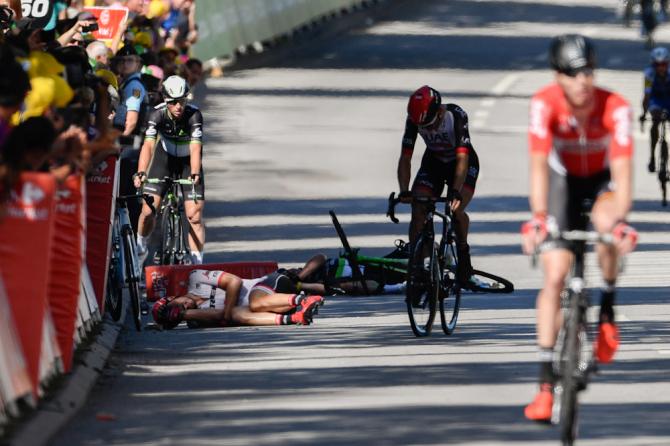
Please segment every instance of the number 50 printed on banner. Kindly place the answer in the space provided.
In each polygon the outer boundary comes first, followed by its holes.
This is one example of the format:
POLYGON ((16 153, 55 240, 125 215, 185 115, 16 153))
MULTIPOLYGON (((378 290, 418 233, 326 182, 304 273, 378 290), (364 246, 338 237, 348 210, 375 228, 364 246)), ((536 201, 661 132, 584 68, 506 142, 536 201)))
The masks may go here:
POLYGON ((114 38, 123 22, 127 19, 128 13, 128 9, 118 7, 114 8, 102 7, 85 7, 84 10, 89 12, 97 18, 98 30, 93 31, 93 35, 97 40, 110 41, 114 38))
POLYGON ((30 18, 35 21, 34 28, 45 28, 51 19, 53 14, 55 0, 21 0, 21 8, 23 17, 30 18))

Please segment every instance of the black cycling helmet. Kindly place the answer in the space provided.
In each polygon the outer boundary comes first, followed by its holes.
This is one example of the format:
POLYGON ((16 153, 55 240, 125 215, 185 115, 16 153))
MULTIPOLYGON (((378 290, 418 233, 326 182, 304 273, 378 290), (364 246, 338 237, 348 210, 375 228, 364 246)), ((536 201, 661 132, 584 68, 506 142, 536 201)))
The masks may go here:
POLYGON ((555 37, 550 44, 549 57, 550 63, 553 69, 559 72, 572 76, 585 69, 594 69, 596 60, 594 46, 591 40, 581 35, 573 34, 568 34, 555 37))

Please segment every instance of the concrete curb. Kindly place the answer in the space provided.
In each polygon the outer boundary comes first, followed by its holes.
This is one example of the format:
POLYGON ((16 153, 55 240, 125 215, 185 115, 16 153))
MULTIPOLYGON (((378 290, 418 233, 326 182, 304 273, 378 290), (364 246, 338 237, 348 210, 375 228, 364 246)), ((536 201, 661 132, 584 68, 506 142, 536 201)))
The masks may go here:
POLYGON ((35 412, 22 422, 8 439, 11 446, 38 446, 45 445, 85 404, 89 394, 103 369, 108 358, 115 345, 123 323, 123 317, 121 322, 117 323, 105 319, 101 324, 101 331, 92 343, 84 348, 88 350, 76 362, 72 372, 66 376, 63 383, 55 390, 55 394, 47 400, 40 403, 35 412))

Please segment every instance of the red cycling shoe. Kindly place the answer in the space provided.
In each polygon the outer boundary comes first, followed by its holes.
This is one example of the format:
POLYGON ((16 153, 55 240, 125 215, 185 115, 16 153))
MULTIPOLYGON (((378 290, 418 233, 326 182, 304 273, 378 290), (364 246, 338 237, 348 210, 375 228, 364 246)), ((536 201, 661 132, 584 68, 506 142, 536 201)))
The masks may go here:
POLYGON ((532 402, 525 407, 524 414, 527 419, 540 422, 550 422, 552 413, 553 397, 552 386, 549 384, 543 384, 532 402))
POLYGON ((611 362, 619 346, 619 332, 617 327, 614 323, 608 322, 604 322, 599 324, 599 331, 594 348, 595 355, 600 363, 607 363, 611 362))
POLYGON ((311 324, 313 317, 318 311, 318 307, 324 304, 325 299, 321 296, 307 296, 301 303, 299 307, 297 307, 295 312, 291 316, 291 320, 294 324, 307 325, 311 324))

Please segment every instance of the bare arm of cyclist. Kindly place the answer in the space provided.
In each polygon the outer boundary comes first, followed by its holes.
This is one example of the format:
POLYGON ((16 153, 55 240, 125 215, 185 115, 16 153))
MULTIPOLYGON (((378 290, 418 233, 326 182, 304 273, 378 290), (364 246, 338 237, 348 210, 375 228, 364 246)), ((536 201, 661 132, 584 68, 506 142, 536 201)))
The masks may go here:
POLYGON ((237 304, 242 284, 242 279, 232 274, 226 273, 220 277, 217 286, 223 289, 226 291, 226 297, 223 310, 223 321, 232 321, 233 309, 237 304))
MULTIPOLYGON (((397 172, 399 188, 401 193, 409 191, 409 185, 411 173, 411 154, 408 155, 403 153, 399 159, 397 172)), ((399 197, 402 202, 409 202, 412 198, 401 195, 399 197)))
MULTIPOLYGON (((153 156, 154 151, 156 142, 155 138, 145 138, 144 142, 141 149, 138 164, 138 173, 147 171, 150 162, 153 156)), ((138 176, 134 178, 134 184, 136 188, 140 188, 142 179, 138 176)))
POLYGON ((457 149, 455 173, 454 175, 453 190, 459 193, 452 199, 451 206, 452 211, 457 211, 461 205, 462 201, 462 197, 460 195, 461 190, 465 181, 469 165, 469 155, 466 147, 457 149))

